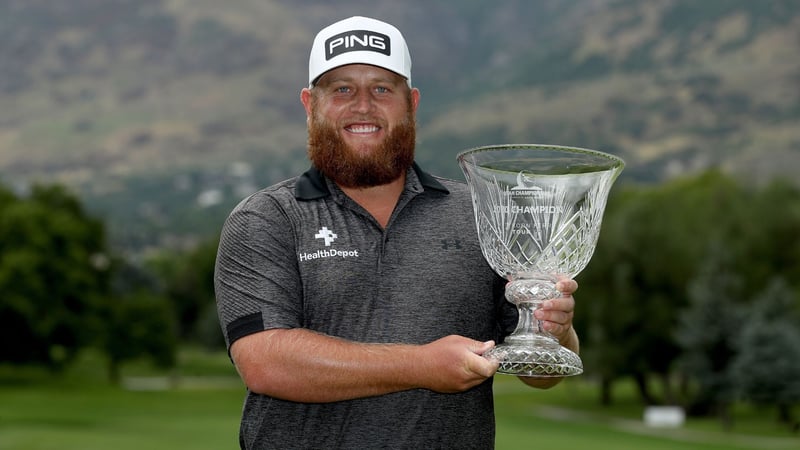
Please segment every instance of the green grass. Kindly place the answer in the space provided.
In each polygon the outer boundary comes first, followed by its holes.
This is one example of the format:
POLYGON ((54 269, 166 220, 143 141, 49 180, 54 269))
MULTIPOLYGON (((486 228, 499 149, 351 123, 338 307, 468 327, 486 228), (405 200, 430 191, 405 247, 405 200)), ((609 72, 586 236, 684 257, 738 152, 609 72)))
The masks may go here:
POLYGON ((136 392, 101 386, 90 386, 77 389, 64 389, 57 386, 35 387, 2 391, 2 405, 0 409, 0 449, 30 450, 63 449, 99 450, 104 449, 214 449, 235 448, 237 441, 238 420, 242 389, 147 392, 136 392))
MULTIPOLYGON (((190 448, 194 450, 238 448, 238 427, 244 390, 225 354, 208 354, 198 351, 186 351, 181 354, 179 370, 167 376, 143 361, 124 368, 124 386, 113 386, 106 381, 102 360, 95 355, 86 355, 65 374, 56 377, 38 370, 0 367, 0 450, 101 449, 129 450, 137 449, 160 450, 190 448), (155 387, 165 388, 158 390, 138 389, 155 387)), ((641 425, 642 408, 629 385, 615 391, 615 406, 604 409, 597 404, 597 392, 586 376, 570 379, 555 388, 545 391, 530 389, 512 377, 498 376, 496 380, 497 449, 559 448, 686 450, 743 449, 782 449, 799 448, 800 439, 775 426, 774 415, 747 408, 738 410, 735 433, 723 433, 715 420, 690 420, 685 427, 676 430, 647 428, 641 425)))
POLYGON ((690 419, 679 429, 645 427, 642 420, 643 410, 630 385, 622 386, 612 407, 606 408, 599 406, 597 390, 587 379, 580 377, 569 379, 556 387, 545 391, 530 389, 512 377, 498 376, 496 382, 497 449, 544 448, 566 448, 604 450, 652 450, 677 450, 800 449, 800 437, 791 435, 787 430, 778 428, 773 415, 745 409, 739 410, 739 420, 733 432, 723 432, 719 423, 714 419, 690 419), (748 429, 748 435, 743 432, 744 428, 748 429))
POLYGON ((5 367, 0 370, 0 450, 33 450, 66 449, 94 450, 118 449, 219 449, 236 448, 238 444, 238 425, 244 389, 224 354, 211 355, 189 350, 181 355, 180 371, 166 376, 143 361, 127 366, 123 372, 125 379, 122 387, 111 385, 106 379, 102 361, 95 355, 86 355, 66 373, 58 377, 32 369, 22 370, 5 367), (173 380, 176 386, 163 390, 127 390, 124 386, 145 387, 140 380, 173 380))

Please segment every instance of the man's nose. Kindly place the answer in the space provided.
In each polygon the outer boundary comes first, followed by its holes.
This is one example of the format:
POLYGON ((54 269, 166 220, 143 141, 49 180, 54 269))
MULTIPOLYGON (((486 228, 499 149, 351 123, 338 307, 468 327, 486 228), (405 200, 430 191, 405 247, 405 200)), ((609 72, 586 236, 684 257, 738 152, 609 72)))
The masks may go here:
POLYGON ((353 111, 360 113, 366 113, 370 112, 374 105, 372 96, 368 90, 359 90, 356 94, 354 98, 353 107, 353 111))

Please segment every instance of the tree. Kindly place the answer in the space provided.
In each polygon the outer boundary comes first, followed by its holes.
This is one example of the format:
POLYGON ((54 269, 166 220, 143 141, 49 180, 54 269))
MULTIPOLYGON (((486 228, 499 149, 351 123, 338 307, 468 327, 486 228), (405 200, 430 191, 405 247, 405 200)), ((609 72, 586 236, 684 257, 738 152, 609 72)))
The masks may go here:
MULTIPOLYGON (((736 241, 746 243, 746 253, 742 254, 740 270, 750 280, 748 283, 754 291, 767 285, 773 277, 779 276, 785 280, 800 280, 800 235, 797 231, 800 227, 800 188, 783 180, 777 179, 759 191, 749 203, 747 213, 750 220, 741 220, 742 232, 736 241)), ((795 300, 795 308, 800 308, 800 304, 795 300)), ((798 287, 795 281, 794 288, 798 287)))
POLYGON ((108 326, 104 335, 103 348, 108 358, 109 366, 109 378, 112 383, 119 383, 121 366, 124 362, 143 357, 150 357, 157 367, 167 369, 176 366, 177 336, 175 330, 175 320, 170 306, 167 300, 144 290, 117 299, 109 305, 108 326))
POLYGON ((682 372, 697 384, 689 410, 690 414, 705 414, 712 411, 717 413, 726 429, 732 427, 729 406, 735 399, 735 385, 730 368, 737 353, 736 340, 744 318, 738 299, 742 296, 742 279, 730 270, 731 254, 725 246, 718 242, 710 251, 701 270, 688 286, 689 306, 680 312, 678 326, 676 330, 676 341, 683 350, 679 363, 682 372))
POLYGON ((185 253, 165 255, 151 261, 149 265, 162 278, 164 295, 169 299, 178 322, 178 332, 181 339, 199 341, 204 344, 215 346, 224 343, 218 323, 213 323, 216 317, 214 283, 214 271, 218 239, 208 241, 185 253))
POLYGON ((641 294, 634 278, 638 269, 635 259, 639 240, 629 227, 638 203, 643 201, 642 192, 630 189, 619 192, 613 192, 609 199, 597 247, 587 268, 578 277, 580 288, 578 312, 575 317, 575 325, 582 339, 582 355, 587 371, 599 376, 601 386, 600 403, 606 405, 612 402, 612 388, 614 380, 624 376, 632 375, 635 369, 629 358, 637 352, 633 338, 641 321, 641 294))
POLYGON ((0 346, 0 362, 43 364, 56 370, 71 361, 78 351, 91 343, 96 332, 98 304, 107 296, 109 272, 104 225, 99 221, 86 214, 76 197, 59 186, 34 186, 27 200, 9 196, 7 192, 0 194, 0 301, 0 341, 14 344, 0 346))
POLYGON ((799 425, 791 415, 791 407, 800 402, 800 324, 793 310, 794 294, 786 282, 780 278, 775 278, 764 291, 752 304, 747 320, 743 323, 741 334, 737 342, 739 352, 732 364, 731 371, 736 386, 743 398, 759 405, 777 405, 779 421, 796 431, 799 425))
MULTIPOLYGON (((610 198, 597 249, 586 271, 579 276, 581 287, 578 299, 582 306, 576 317, 576 325, 581 332, 584 351, 588 362, 601 376, 603 388, 602 402, 609 402, 611 385, 616 378, 630 375, 636 382, 643 402, 650 404, 676 401, 671 376, 681 349, 675 340, 674 331, 679 319, 677 313, 688 304, 687 284, 697 273, 713 242, 728 242, 730 236, 739 236, 742 218, 746 217, 747 195, 732 179, 717 172, 710 172, 693 178, 677 179, 665 185, 645 188, 629 188, 610 198), (661 381, 666 398, 660 399, 651 392, 650 380, 654 375, 661 381)), ((742 254, 741 243, 730 244, 732 263, 742 254)))

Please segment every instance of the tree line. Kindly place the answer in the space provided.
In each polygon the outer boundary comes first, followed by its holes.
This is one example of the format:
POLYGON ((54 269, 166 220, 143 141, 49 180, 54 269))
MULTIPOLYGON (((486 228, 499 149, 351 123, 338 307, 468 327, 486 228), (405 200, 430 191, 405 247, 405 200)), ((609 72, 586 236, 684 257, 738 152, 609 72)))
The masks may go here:
POLYGON ((701 175, 643 188, 621 186, 610 198, 596 251, 585 272, 578 276, 576 319, 588 372, 599 380, 602 403, 613 402, 613 386, 619 379, 630 378, 636 382, 643 404, 682 404, 691 415, 719 415, 725 426, 731 426, 730 408, 738 400, 777 407, 780 420, 797 429, 791 410, 800 400, 800 303, 798 296, 800 273, 800 190, 785 180, 776 180, 767 185, 757 187, 712 170, 701 175))
POLYGON ((0 341, 0 364, 43 366, 56 372, 66 368, 84 349, 93 348, 101 351, 107 359, 109 379, 119 381, 120 369, 125 362, 140 358, 150 358, 159 368, 174 368, 179 343, 194 342, 223 349, 222 337, 216 322, 212 277, 216 245, 210 242, 184 254, 164 254, 136 264, 115 253, 108 245, 105 224, 87 212, 78 198, 65 187, 35 185, 27 196, 19 196, 0 186, 0 341))
MULTIPOLYGON (((717 415, 731 427, 731 406, 740 401, 773 407, 782 423, 798 427, 791 410, 800 399, 800 188, 781 179, 757 188, 716 170, 654 186, 618 185, 611 193, 596 250, 587 268, 579 276, 575 325, 579 332, 587 379, 598 381, 601 403, 613 403, 614 386, 621 380, 634 379, 643 404, 683 405, 691 415, 717 415)), ((34 186, 24 198, 0 187, 0 340, 0 363, 44 366, 56 371, 68 366, 84 348, 99 349, 106 357, 110 379, 117 380, 124 362, 148 356, 161 368, 175 367, 177 347, 189 342, 225 350, 214 307, 213 272, 217 242, 216 236, 189 252, 164 253, 141 262, 131 263, 108 247, 104 223, 86 212, 78 198, 61 186, 34 186)))

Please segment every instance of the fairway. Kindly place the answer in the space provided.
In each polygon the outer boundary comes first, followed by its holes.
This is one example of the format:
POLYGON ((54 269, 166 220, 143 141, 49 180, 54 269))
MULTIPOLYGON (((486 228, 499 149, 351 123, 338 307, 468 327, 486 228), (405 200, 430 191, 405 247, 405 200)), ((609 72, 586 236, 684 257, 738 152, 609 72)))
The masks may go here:
MULTIPOLYGON (((122 386, 111 386, 102 377, 102 372, 92 361, 59 378, 16 376, 0 378, 0 450, 172 450, 176 449, 213 450, 238 448, 238 426, 244 390, 224 354, 209 356, 193 354, 183 376, 171 385, 166 377, 130 372, 122 386)), ((711 429, 647 429, 637 417, 637 406, 605 411, 592 401, 593 389, 586 380, 575 378, 547 391, 529 389, 513 377, 497 376, 496 380, 497 450, 548 448, 636 450, 645 449, 659 450, 788 449, 800 448, 797 439, 788 435, 762 436, 727 434, 711 429)))
POLYGON ((550 448, 606 450, 730 450, 748 449, 757 450, 800 448, 800 439, 788 437, 757 436, 682 428, 675 429, 646 427, 638 415, 634 416, 627 409, 602 412, 591 397, 585 397, 585 383, 579 378, 571 379, 548 391, 539 391, 531 389, 511 377, 497 376, 495 386, 497 426, 496 448, 500 450, 550 448), (575 403, 581 401, 586 403, 586 410, 575 408, 575 403))
POLYGON ((0 449, 11 450, 77 449, 83 450, 126 449, 223 449, 236 447, 240 406, 243 389, 207 389, 155 391, 151 392, 127 391, 119 388, 90 386, 65 388, 57 386, 25 386, 14 389, 0 388, 0 449))

